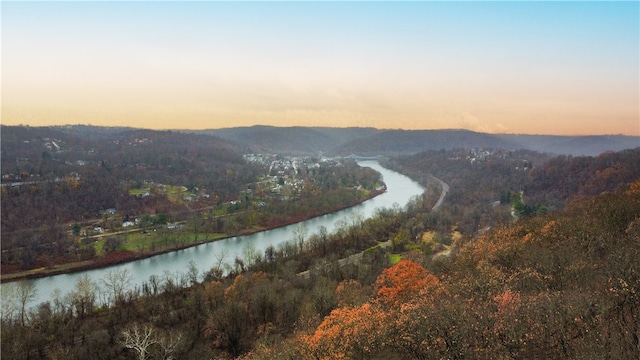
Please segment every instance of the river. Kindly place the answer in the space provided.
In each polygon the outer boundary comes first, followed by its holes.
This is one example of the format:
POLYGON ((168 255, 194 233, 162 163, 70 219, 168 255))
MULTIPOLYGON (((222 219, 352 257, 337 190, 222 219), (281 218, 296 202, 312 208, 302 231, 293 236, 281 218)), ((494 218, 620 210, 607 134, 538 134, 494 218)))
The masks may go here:
POLYGON ((382 167, 377 161, 360 161, 359 166, 368 167, 380 172, 387 187, 387 192, 353 207, 307 220, 300 223, 248 235, 229 238, 139 260, 103 268, 28 280, 34 282, 36 296, 27 306, 32 308, 43 302, 53 300, 55 290, 59 289, 59 295, 63 297, 74 289, 79 278, 85 274, 100 286, 109 271, 127 271, 132 278, 130 285, 140 287, 143 282, 148 281, 152 274, 162 278, 167 274, 187 273, 190 261, 195 264, 200 274, 209 270, 217 263, 223 254, 226 263, 232 264, 236 257, 242 257, 244 248, 251 245, 257 253, 263 254, 265 249, 270 246, 278 247, 278 245, 293 239, 293 233, 303 223, 307 236, 317 232, 323 225, 329 233, 334 231, 337 223, 358 213, 365 219, 371 217, 377 208, 390 208, 396 205, 405 206, 411 198, 422 193, 424 188, 406 176, 382 167))

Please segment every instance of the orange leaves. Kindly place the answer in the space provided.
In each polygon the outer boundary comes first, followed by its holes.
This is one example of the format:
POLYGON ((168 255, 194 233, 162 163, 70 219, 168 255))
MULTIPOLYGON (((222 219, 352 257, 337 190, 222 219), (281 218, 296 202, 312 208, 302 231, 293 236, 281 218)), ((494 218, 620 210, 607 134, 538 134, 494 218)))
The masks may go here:
POLYGON ((356 308, 345 307, 333 310, 331 314, 324 319, 313 335, 304 337, 303 338, 307 350, 319 359, 341 359, 364 358, 380 349, 385 338, 384 333, 386 316, 382 310, 368 303, 356 308))
POLYGON ((235 277, 233 284, 226 289, 224 294, 227 301, 241 301, 249 290, 250 289, 251 281, 248 277, 241 274, 235 277))
POLYGON ((378 277, 375 285, 377 289, 378 299, 384 304, 391 305, 406 301, 426 291, 440 289, 438 278, 430 274, 420 265, 410 260, 403 260, 392 267, 384 270, 381 276, 378 277))
MULTIPOLYGON (((438 279, 421 266, 410 260, 405 260, 383 271, 376 282, 377 297, 358 307, 346 306, 333 310, 318 327, 313 335, 302 338, 307 351, 319 359, 367 359, 378 353, 406 343, 394 337, 411 338, 415 337, 407 329, 424 329, 420 326, 433 310, 435 296, 443 294, 443 288, 438 279)), ((352 280, 341 283, 336 290, 336 294, 342 304, 353 304, 357 300, 360 284, 352 280)))

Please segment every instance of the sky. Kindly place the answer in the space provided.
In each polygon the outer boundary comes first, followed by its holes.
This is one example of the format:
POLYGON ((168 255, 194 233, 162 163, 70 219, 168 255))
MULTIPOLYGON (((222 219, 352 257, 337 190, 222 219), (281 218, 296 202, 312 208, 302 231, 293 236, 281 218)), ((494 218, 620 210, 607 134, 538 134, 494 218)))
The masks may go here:
POLYGON ((253 125, 296 126, 368 126, 383 129, 464 129, 492 133, 576 135, 617 134, 640 136, 640 2, 616 2, 180 2, 31 2, 1 1, 1 124, 34 126, 84 124, 162 129, 211 129, 253 125))

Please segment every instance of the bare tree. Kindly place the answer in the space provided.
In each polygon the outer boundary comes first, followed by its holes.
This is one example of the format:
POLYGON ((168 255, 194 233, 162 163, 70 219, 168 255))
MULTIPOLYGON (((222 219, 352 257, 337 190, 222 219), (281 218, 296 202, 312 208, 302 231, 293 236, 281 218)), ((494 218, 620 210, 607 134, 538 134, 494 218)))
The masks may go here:
POLYGON ((75 290, 69 295, 71 302, 75 308, 78 316, 82 317, 85 315, 89 315, 93 310, 98 290, 97 284, 91 280, 87 274, 83 274, 77 281, 75 290))
POLYGON ((175 359, 174 354, 177 348, 182 342, 182 333, 178 332, 179 333, 170 333, 163 336, 158 339, 157 343, 161 349, 161 355, 163 360, 171 360, 175 359))
POLYGON ((196 285, 198 282, 198 268, 194 260, 190 260, 188 264, 188 270, 187 274, 190 282, 191 282, 191 285, 196 285))
POLYGON ((221 280, 224 273, 225 264, 225 260, 228 254, 228 252, 222 249, 221 252, 215 255, 216 262, 214 264, 205 277, 206 280, 221 280))
POLYGON ((18 298, 21 309, 20 313, 21 325, 23 326, 25 325, 26 309, 26 305, 35 299, 37 294, 37 290, 34 285, 34 281, 30 281, 21 281, 18 285, 18 298))
POLYGON ((1 317, 3 321, 11 321, 15 320, 15 314, 18 309, 18 286, 12 283, 2 285, 1 300, 0 305, 1 317))
POLYGON ((302 252, 303 250, 304 243, 304 239, 307 233, 307 229, 304 223, 299 223, 295 229, 293 235, 293 239, 296 244, 297 244, 299 248, 299 252, 302 252))
POLYGON ((363 224, 365 219, 363 214, 359 211, 358 211, 351 213, 348 218, 350 222, 350 225, 354 227, 361 227, 363 224))
POLYGON ((139 360, 146 360, 148 355, 150 346, 158 342, 157 341, 154 335, 154 328, 148 325, 143 326, 141 327, 136 324, 131 328, 123 331, 122 334, 123 339, 122 339, 121 343, 125 348, 132 349, 137 352, 139 360))
POLYGON ((258 253, 255 247, 252 243, 246 243, 242 250, 244 263, 245 263, 246 267, 249 268, 257 263, 260 259, 260 253, 258 253))
POLYGON ((57 314, 62 314, 67 311, 67 306, 62 295, 61 289, 57 288, 53 291, 52 297, 53 311, 57 314))
POLYGON ((127 269, 122 270, 124 271, 119 271, 111 270, 107 273, 106 278, 102 280, 102 282, 106 288, 113 296, 113 302, 114 304, 118 302, 123 299, 125 291, 129 286, 132 280, 132 278, 127 269))

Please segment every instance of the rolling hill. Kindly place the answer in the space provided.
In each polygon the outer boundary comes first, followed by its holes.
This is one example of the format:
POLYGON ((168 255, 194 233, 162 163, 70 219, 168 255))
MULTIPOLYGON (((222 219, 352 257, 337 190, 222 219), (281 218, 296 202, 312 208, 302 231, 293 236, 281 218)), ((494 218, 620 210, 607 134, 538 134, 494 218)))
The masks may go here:
POLYGON ((640 146, 640 137, 617 135, 571 136, 496 134, 481 133, 459 129, 427 130, 382 130, 371 128, 282 127, 262 126, 253 126, 199 131, 195 132, 214 135, 235 144, 246 152, 270 152, 300 154, 313 154, 322 153, 330 155, 388 155, 411 154, 429 150, 447 150, 461 148, 488 148, 512 150, 521 149, 557 154, 594 156, 607 151, 618 151, 640 146))

